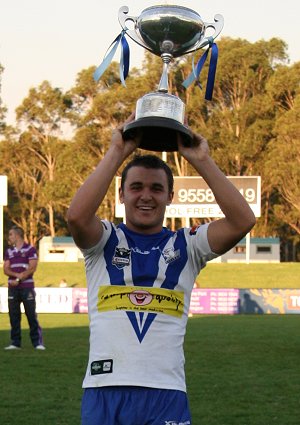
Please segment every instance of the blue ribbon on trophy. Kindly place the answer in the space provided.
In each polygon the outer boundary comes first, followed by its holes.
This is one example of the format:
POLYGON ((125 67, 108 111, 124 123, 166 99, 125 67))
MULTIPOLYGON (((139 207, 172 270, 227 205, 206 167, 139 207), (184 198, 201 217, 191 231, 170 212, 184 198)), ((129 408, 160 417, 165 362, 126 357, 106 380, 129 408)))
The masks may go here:
POLYGON ((218 49, 213 40, 220 34, 223 27, 223 17, 217 13, 214 18, 214 22, 204 22, 199 14, 191 9, 174 5, 157 5, 145 8, 138 17, 130 16, 128 7, 124 6, 119 9, 119 21, 123 29, 110 46, 101 65, 95 71, 94 78, 98 80, 110 64, 119 45, 121 45, 120 76, 123 85, 128 74, 129 66, 129 47, 125 36, 129 36, 132 40, 152 53, 161 57, 163 64, 162 74, 157 90, 146 94, 137 101, 136 107, 135 120, 125 125, 123 132, 123 139, 127 140, 135 137, 138 131, 140 140, 139 148, 148 150, 161 151, 178 151, 178 133, 180 134, 184 143, 188 146, 192 143, 193 135, 190 129, 185 123, 185 104, 179 97, 170 93, 168 79, 168 68, 173 59, 205 47, 208 47, 195 66, 193 57, 193 67, 192 72, 182 84, 186 89, 195 81, 199 81, 200 75, 209 53, 211 53, 206 87, 205 99, 211 100, 213 91, 218 57, 218 49), (211 27, 214 31, 211 36, 206 36, 205 31, 211 27), (129 20, 134 28, 126 26, 129 20))
POLYGON ((127 30, 122 30, 121 32, 110 45, 101 64, 97 68, 94 73, 94 80, 98 81, 111 63, 114 56, 119 45, 121 44, 121 51, 119 69, 120 75, 120 79, 123 85, 126 86, 125 81, 127 77, 129 72, 130 56, 130 51, 128 43, 125 36, 127 30))
MULTIPOLYGON (((129 73, 130 53, 129 45, 125 37, 126 30, 122 30, 121 32, 110 45, 101 64, 97 68, 94 73, 94 77, 95 81, 98 81, 106 70, 112 61, 118 47, 121 43, 121 49, 119 70, 121 83, 126 86, 125 81, 129 73)), ((212 37, 209 37, 208 48, 200 58, 195 68, 194 65, 194 56, 192 66, 193 71, 189 76, 182 84, 187 89, 195 80, 199 81, 200 75, 207 58, 210 50, 211 50, 211 57, 209 67, 206 89, 205 98, 207 100, 212 100, 218 56, 218 48, 212 37)))
MULTIPOLYGON (((193 70, 189 77, 181 84, 187 89, 195 80, 199 81, 200 75, 206 60, 208 56, 209 51, 211 51, 211 56, 210 60, 207 80, 205 96, 205 100, 212 100, 212 96, 214 87, 215 77, 217 65, 218 57, 218 51, 217 44, 214 42, 212 37, 209 37, 209 46, 200 58, 197 63, 196 68, 194 65, 194 56, 193 58, 193 62, 192 66, 193 70)), ((203 87, 200 85, 201 89, 203 87)))

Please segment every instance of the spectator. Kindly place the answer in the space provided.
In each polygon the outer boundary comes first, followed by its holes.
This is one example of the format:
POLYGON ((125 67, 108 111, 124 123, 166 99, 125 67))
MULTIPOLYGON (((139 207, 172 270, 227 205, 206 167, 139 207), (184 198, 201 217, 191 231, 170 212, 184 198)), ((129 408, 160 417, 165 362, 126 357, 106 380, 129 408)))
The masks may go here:
POLYGON ((67 287, 67 283, 65 279, 61 279, 59 286, 62 288, 63 288, 67 287))
POLYGON ((21 303, 23 303, 24 308, 30 329, 30 336, 33 347, 38 350, 45 350, 43 343, 41 327, 39 325, 36 312, 36 297, 34 287, 33 275, 36 270, 38 262, 38 256, 35 248, 24 241, 24 232, 22 228, 14 225, 9 231, 8 239, 10 246, 5 252, 4 265, 4 272, 8 277, 8 303, 11 328, 11 344, 4 348, 7 350, 19 350, 21 347, 21 303))

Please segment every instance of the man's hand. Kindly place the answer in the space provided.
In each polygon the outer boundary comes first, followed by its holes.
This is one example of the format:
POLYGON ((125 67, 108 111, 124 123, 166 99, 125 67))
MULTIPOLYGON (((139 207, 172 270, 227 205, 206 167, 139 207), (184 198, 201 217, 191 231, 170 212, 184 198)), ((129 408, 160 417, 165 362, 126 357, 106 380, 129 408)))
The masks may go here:
POLYGON ((194 161, 202 161, 208 159, 209 155, 209 149, 208 144, 205 138, 198 134, 193 133, 193 138, 190 145, 186 146, 179 132, 177 136, 178 148, 179 153, 190 163, 193 164, 194 161))
POLYGON ((140 138, 137 134, 137 137, 133 139, 129 139, 125 141, 124 140, 122 136, 124 127, 127 124, 133 121, 135 117, 135 113, 133 112, 127 119, 114 130, 113 129, 110 148, 117 148, 120 152, 124 159, 128 157, 138 146, 140 142, 140 138))
POLYGON ((15 287, 19 285, 20 281, 20 279, 16 278, 16 279, 10 282, 10 286, 15 287))

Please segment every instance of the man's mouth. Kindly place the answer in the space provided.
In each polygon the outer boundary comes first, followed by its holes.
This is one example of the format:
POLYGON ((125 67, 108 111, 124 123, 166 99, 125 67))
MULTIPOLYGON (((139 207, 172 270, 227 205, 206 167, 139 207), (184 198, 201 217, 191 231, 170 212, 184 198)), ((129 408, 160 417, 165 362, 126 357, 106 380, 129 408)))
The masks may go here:
POLYGON ((145 206, 141 205, 143 206, 137 206, 138 209, 144 211, 150 211, 154 209, 154 207, 152 206, 145 206))

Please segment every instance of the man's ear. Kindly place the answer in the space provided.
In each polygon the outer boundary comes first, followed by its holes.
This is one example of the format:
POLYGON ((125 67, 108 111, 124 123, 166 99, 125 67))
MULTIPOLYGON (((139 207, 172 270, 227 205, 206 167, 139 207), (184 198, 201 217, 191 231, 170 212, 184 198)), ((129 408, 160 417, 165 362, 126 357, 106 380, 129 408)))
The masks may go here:
POLYGON ((121 204, 125 203, 124 202, 123 193, 121 186, 119 189, 119 199, 121 204))
POLYGON ((169 192, 169 202, 166 204, 169 205, 172 203, 174 195, 174 191, 173 190, 170 194, 169 192))

